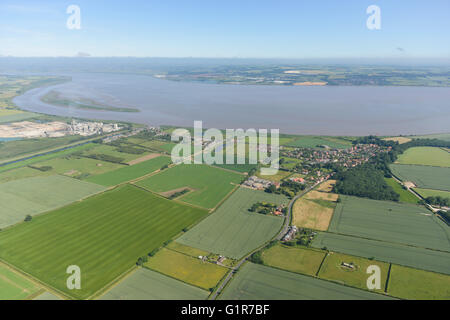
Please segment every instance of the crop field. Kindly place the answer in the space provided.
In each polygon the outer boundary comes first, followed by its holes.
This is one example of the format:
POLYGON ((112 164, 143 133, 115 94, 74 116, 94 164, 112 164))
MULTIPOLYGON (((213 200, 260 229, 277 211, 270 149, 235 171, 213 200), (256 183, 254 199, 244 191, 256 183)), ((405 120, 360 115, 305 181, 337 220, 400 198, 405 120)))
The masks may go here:
POLYGON ((405 182, 408 181, 413 182, 417 187, 427 189, 433 189, 446 191, 450 191, 450 168, 436 167, 429 166, 407 165, 391 164, 390 168, 393 174, 401 180, 405 182))
POLYGON ((414 147, 408 149, 402 154, 397 158, 399 159, 395 162, 399 164, 422 165, 443 167, 450 167, 450 153, 440 148, 436 147, 414 147))
POLYGON ((309 148, 314 148, 325 145, 331 148, 342 149, 348 148, 352 146, 351 142, 342 139, 331 137, 307 136, 303 136, 298 138, 293 141, 286 144, 286 146, 296 147, 309 148))
POLYGON ((89 196, 104 190, 102 186, 97 185, 62 176, 54 175, 56 176, 35 177, 12 181, 0 184, 0 202, 2 205, 0 209, 0 227, 1 229, 24 220, 27 215, 34 215, 60 207, 89 196))
POLYGON ((42 289, 33 283, 22 276, 1 263, 0 264, 0 300, 23 300, 28 298, 33 295, 37 294, 42 289))
POLYGON ((412 189, 415 191, 423 197, 425 198, 433 196, 434 197, 440 196, 441 197, 446 198, 450 198, 450 191, 444 191, 427 189, 417 188, 412 189))
POLYGON ((416 196, 407 190, 403 189, 402 185, 401 185, 393 178, 384 178, 387 184, 393 188, 395 192, 399 194, 400 196, 399 201, 402 202, 414 204, 418 204, 418 203, 420 199, 416 196))
POLYGON ((46 301, 53 300, 62 300, 61 298, 55 295, 54 294, 47 291, 44 292, 32 300, 42 300, 46 301))
POLYGON ((225 169, 230 170, 232 170, 241 173, 247 173, 251 170, 258 167, 254 164, 248 164, 248 160, 246 160, 246 164, 214 164, 214 166, 225 169))
POLYGON ((148 178, 138 182, 137 185, 158 193, 165 192, 181 188, 188 187, 195 191, 187 194, 179 200, 206 208, 214 208, 226 195, 232 191, 236 184, 240 183, 243 177, 239 174, 232 172, 205 165, 186 165, 180 164, 148 178))
POLYGON ((399 143, 399 144, 403 144, 411 141, 413 139, 409 138, 400 136, 398 137, 393 137, 385 138, 382 140, 391 141, 395 141, 399 143))
POLYGON ((427 248, 441 250, 450 252, 450 230, 445 223, 440 220, 424 207, 408 204, 374 200, 345 196, 341 196, 341 202, 337 204, 333 217, 328 230, 332 232, 392 242, 412 245, 427 248))
POLYGON ((322 183, 318 186, 316 190, 318 191, 327 192, 331 192, 333 187, 336 183, 336 180, 331 180, 331 179, 322 183))
POLYGON ((133 180, 145 175, 149 174, 158 170, 163 166, 171 163, 171 158, 164 156, 160 156, 147 161, 142 162, 131 166, 126 166, 122 168, 99 175, 89 177, 85 180, 90 182, 105 186, 112 186, 120 184, 128 181, 133 180))
POLYGON ((15 226, 0 233, 0 257, 13 265, 70 296, 77 298, 87 298, 135 265, 138 257, 145 255, 176 235, 184 228, 196 222, 208 213, 204 210, 183 205, 165 199, 131 185, 126 185, 34 218, 32 221, 15 226), (75 291, 66 288, 66 267, 75 264, 80 267, 82 288, 75 291))
POLYGON ((262 245, 273 237, 281 228, 283 221, 282 217, 270 216, 248 211, 253 204, 263 201, 276 204, 285 204, 289 201, 284 196, 257 191, 241 187, 228 198, 217 210, 175 241, 193 247, 199 248, 206 251, 216 253, 231 258, 240 258, 251 251, 262 245))
POLYGON ((65 175, 78 178, 85 178, 90 176, 103 174, 117 169, 124 166, 119 164, 98 160, 70 155, 65 157, 56 158, 33 165, 38 168, 47 167, 51 167, 50 172, 54 174, 58 174, 65 175))
POLYGON ((104 144, 100 144, 90 149, 84 152, 83 151, 83 155, 90 155, 101 154, 121 159, 122 159, 123 164, 128 162, 149 154, 150 154, 150 151, 146 151, 145 149, 140 149, 136 147, 132 147, 135 149, 143 151, 143 153, 139 154, 134 154, 123 152, 117 151, 117 147, 104 144))
POLYGON ((322 265, 318 276, 323 279, 335 281, 342 284, 367 290, 367 279, 369 275, 365 272, 370 265, 375 265, 379 267, 381 271, 381 288, 373 290, 379 292, 384 292, 388 274, 389 264, 387 263, 371 260, 363 258, 330 252, 327 256, 323 264, 322 265), (353 264, 354 268, 353 269, 343 266, 342 263, 353 264))
POLYGON ((203 262, 202 260, 171 250, 163 248, 154 256, 149 258, 149 259, 145 266, 153 270, 174 278, 178 279, 186 283, 208 290, 215 287, 222 278, 228 273, 229 269, 209 262, 203 262))
POLYGON ((292 210, 293 215, 292 224, 301 227, 324 231, 328 229, 336 205, 337 195, 335 194, 321 192, 315 191, 311 191, 304 196, 298 199, 294 204, 292 210))
POLYGON ((300 273, 314 276, 317 272, 325 256, 325 252, 321 251, 294 247, 289 247, 278 244, 264 251, 262 257, 265 265, 278 268, 297 273, 300 273))
POLYGON ((181 253, 197 258, 199 256, 208 256, 209 252, 199 249, 187 246, 184 245, 175 241, 173 241, 165 247, 169 248, 168 249, 181 253))
POLYGON ((363 257, 385 262, 389 262, 410 267, 433 271, 450 275, 450 253, 446 252, 426 249, 386 242, 328 233, 319 233, 313 241, 312 246, 316 248, 326 248, 331 251, 349 254, 350 255, 363 257))
POLYGON ((157 272, 144 268, 139 268, 100 298, 102 300, 204 300, 208 297, 209 292, 163 275, 157 272))
POLYGON ((10 112, 6 113, 4 112, 0 112, 0 124, 5 123, 7 123, 21 121, 32 118, 36 117, 37 115, 33 113, 25 112, 13 112, 15 113, 10 112))
POLYGON ((388 297, 354 288, 344 286, 331 282, 307 276, 276 269, 252 263, 246 263, 238 272, 230 283, 225 289, 219 299, 230 300, 312 300, 316 299, 325 300, 332 300, 389 299, 388 297))
POLYGON ((436 273, 430 272, 394 265, 392 265, 388 289, 388 293, 396 297, 415 300, 415 299, 426 300, 450 300, 450 276, 436 273))
POLYGON ((288 171, 284 171, 280 170, 274 175, 262 175, 258 169, 256 176, 263 179, 268 180, 275 182, 279 182, 284 179, 291 175, 292 173, 288 171))
POLYGON ((40 176, 46 176, 51 175, 51 173, 38 170, 28 167, 21 167, 19 168, 10 170, 3 172, 0 173, 0 184, 3 183, 16 180, 40 176))
POLYGON ((443 134, 434 134, 419 136, 414 136, 415 139, 437 139, 446 141, 450 141, 450 133, 445 133, 443 134))

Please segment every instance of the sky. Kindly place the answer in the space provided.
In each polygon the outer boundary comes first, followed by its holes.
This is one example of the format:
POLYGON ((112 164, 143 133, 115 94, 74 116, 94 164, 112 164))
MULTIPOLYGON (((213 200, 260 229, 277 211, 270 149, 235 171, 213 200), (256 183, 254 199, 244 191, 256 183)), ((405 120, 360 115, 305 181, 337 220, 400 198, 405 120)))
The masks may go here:
POLYGON ((0 0, 0 55, 25 57, 89 55, 99 57, 123 56, 146 57, 280 58, 450 58, 450 0, 444 0, 293 0, 194 0, 190 1, 182 0, 125 0, 0 0), (370 5, 378 5, 381 13, 381 30, 368 30, 366 22, 370 15, 365 12, 370 5), (70 16, 66 11, 71 4, 80 7, 80 29, 67 29, 67 21, 70 16))

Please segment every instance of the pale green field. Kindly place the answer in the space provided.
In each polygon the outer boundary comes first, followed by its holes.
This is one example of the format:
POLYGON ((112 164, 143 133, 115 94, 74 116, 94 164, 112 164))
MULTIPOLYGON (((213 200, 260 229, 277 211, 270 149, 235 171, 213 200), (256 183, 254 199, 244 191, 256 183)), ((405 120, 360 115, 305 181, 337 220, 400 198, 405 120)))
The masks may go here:
POLYGON ((445 198, 450 198, 450 192, 448 191, 434 190, 430 189, 414 188, 414 192, 415 191, 425 198, 430 197, 435 197, 439 196, 445 198))
POLYGON ((423 165, 445 167, 450 167, 450 153, 439 148, 435 147, 414 147, 408 149, 402 154, 398 158, 397 163, 402 164, 423 165))
POLYGON ((396 265, 392 265, 388 289, 388 293, 397 297, 407 299, 434 300, 441 299, 450 300, 450 276, 431 272, 414 269, 396 265))
POLYGON ((215 287, 218 283, 227 273, 230 269, 208 262, 204 262, 201 260, 175 251, 163 248, 153 257, 149 258, 145 266, 151 269, 161 273, 180 280, 186 283, 208 290, 215 287))
POLYGON ((1 263, 0 264, 0 300, 21 300, 26 299, 32 295, 37 293, 41 289, 36 285, 22 276, 1 263))

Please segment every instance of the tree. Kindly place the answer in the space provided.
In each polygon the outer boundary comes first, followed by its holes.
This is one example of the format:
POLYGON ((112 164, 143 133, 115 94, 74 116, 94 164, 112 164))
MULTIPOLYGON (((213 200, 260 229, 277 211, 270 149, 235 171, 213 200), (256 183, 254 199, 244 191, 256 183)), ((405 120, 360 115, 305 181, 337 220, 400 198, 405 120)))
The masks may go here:
POLYGON ((28 222, 32 220, 32 216, 31 215, 27 215, 24 220, 26 222, 28 222))

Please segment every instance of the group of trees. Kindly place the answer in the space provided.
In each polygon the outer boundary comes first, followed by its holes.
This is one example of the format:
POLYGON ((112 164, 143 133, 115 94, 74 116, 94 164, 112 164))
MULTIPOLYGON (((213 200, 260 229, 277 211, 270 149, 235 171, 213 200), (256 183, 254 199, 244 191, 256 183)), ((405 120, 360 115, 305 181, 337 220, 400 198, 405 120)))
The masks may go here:
POLYGON ((426 203, 437 206, 442 207, 450 207, 450 198, 444 198, 440 196, 435 196, 437 197, 431 196, 426 198, 425 199, 426 203))
POLYGON ((299 184, 299 183, 287 180, 282 182, 279 188, 278 188, 273 184, 269 186, 269 187, 265 189, 265 192, 269 193, 282 194, 286 196, 290 199, 291 199, 297 194, 301 191, 305 189, 307 187, 303 184, 299 184))

